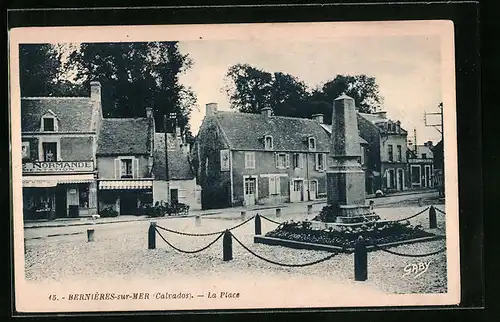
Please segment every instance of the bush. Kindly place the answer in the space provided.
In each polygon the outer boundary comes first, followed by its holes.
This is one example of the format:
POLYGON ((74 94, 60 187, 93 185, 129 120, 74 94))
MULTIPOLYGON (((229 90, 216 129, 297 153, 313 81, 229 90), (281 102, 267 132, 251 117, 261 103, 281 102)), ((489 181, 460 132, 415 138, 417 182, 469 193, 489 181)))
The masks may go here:
POLYGON ((299 222, 295 222, 291 221, 282 223, 278 228, 267 233, 266 236, 296 241, 338 246, 344 249, 352 249, 360 235, 363 236, 367 244, 381 244, 406 240, 430 236, 434 235, 424 231, 420 225, 413 227, 407 222, 371 222, 356 226, 339 226, 338 231, 331 228, 325 230, 317 229, 312 229, 309 221, 299 222))
POLYGON ((337 215, 338 211, 338 206, 332 205, 328 205, 324 207, 323 208, 318 216, 316 216, 313 220, 317 221, 326 222, 336 222, 337 215))
POLYGON ((170 203, 172 204, 167 204, 166 211, 166 213, 170 216, 173 214, 177 215, 178 214, 182 214, 187 215, 189 211, 190 206, 186 204, 182 203, 170 203))
POLYGON ((101 218, 102 217, 116 217, 118 216, 118 212, 111 208, 112 207, 109 207, 102 209, 99 214, 101 218))

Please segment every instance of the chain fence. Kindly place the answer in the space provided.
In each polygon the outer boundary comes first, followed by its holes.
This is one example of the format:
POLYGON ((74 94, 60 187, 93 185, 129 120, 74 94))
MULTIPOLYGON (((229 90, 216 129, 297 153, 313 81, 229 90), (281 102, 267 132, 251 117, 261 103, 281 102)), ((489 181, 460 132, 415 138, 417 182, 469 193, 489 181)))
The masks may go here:
MULTIPOLYGON (((189 236, 199 237, 208 236, 218 235, 219 234, 224 233, 225 230, 215 232, 207 233, 189 233, 172 230, 167 228, 163 227, 157 225, 156 227, 161 229, 165 231, 180 235, 189 236)), ((238 228, 242 226, 255 218, 255 216, 253 216, 243 222, 228 229, 230 231, 238 228)))
POLYGON ((436 207, 434 207, 434 209, 443 214, 446 215, 446 213, 442 210, 436 207))
POLYGON ((225 233, 220 233, 218 237, 207 245, 201 248, 201 249, 190 251, 183 250, 176 247, 166 240, 157 229, 156 231, 162 240, 168 245, 174 249, 182 253, 192 254, 201 252, 207 249, 218 241, 224 234, 225 233))

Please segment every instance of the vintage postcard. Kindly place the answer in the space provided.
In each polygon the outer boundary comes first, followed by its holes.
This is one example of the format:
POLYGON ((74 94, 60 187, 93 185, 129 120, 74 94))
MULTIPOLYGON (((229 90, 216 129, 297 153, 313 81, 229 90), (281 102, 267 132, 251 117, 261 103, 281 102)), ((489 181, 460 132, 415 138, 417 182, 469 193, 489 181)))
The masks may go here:
POLYGON ((218 310, 450 305, 460 303, 460 287, 454 41, 452 21, 363 22, 18 28, 10 30, 10 106, 13 200, 15 310, 21 313, 53 312, 218 310))

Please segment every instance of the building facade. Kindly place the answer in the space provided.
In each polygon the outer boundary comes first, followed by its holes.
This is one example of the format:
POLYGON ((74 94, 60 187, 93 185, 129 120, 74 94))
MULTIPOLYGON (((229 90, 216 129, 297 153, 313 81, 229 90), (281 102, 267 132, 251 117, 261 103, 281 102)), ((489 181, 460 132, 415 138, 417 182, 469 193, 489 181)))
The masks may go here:
POLYGON ((314 120, 298 118, 273 116, 271 109, 265 107, 260 114, 237 113, 218 111, 215 102, 206 105, 206 115, 198 133, 192 153, 192 158, 202 190, 202 208, 217 208, 237 206, 251 206, 257 204, 270 204, 306 201, 326 197, 326 175, 328 155, 330 150, 330 135, 323 125, 321 115, 316 115, 314 120))
POLYGON ((413 145, 408 148, 408 163, 410 178, 410 188, 433 188, 435 184, 434 179, 434 171, 433 146, 431 141, 427 141, 424 145, 413 145))
POLYGON ((192 211, 201 209, 201 188, 197 183, 195 172, 190 157, 190 148, 185 139, 181 134, 179 128, 175 128, 175 133, 155 133, 153 175, 154 173, 153 190, 153 203, 182 203, 188 205, 192 211))
POLYGON ((151 107, 146 109, 146 117, 140 118, 103 118, 97 146, 98 191, 99 205, 99 211, 106 209, 115 211, 120 215, 134 215, 139 213, 141 206, 153 204, 153 159, 155 124, 151 107))
POLYGON ((97 82, 91 82, 90 97, 21 97, 22 170, 23 182, 23 207, 25 219, 60 218, 67 217, 90 216, 97 213, 96 160, 97 141, 102 117, 101 98, 101 85, 97 82))
POLYGON ((407 138, 407 131, 402 128, 400 122, 391 120, 386 117, 386 112, 378 112, 373 114, 363 113, 358 113, 358 125, 360 132, 360 136, 368 142, 367 153, 368 159, 366 169, 366 189, 369 194, 375 193, 378 189, 384 192, 402 191, 408 188, 407 138))

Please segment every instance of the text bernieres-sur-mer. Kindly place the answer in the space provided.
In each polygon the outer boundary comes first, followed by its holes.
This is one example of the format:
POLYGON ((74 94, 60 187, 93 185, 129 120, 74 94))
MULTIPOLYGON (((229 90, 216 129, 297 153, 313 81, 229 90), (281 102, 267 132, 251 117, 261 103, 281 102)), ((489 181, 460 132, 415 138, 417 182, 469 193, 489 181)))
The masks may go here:
MULTIPOLYGON (((97 293, 73 294, 69 294, 67 299, 71 301, 79 301, 112 300, 145 300, 156 299, 160 300, 169 299, 191 299, 195 297, 190 293, 186 293, 180 292, 176 293, 162 292, 149 293, 145 292, 137 293, 120 294, 114 293, 103 293, 95 292, 97 293)), ((207 297, 211 299, 215 298, 224 299, 236 299, 240 297, 240 293, 226 292, 208 292, 207 297)), ((197 296, 200 297, 205 297, 203 296, 197 296)))

